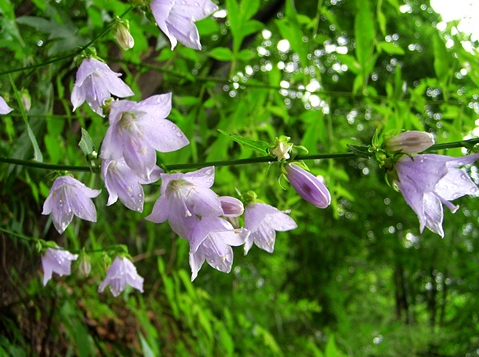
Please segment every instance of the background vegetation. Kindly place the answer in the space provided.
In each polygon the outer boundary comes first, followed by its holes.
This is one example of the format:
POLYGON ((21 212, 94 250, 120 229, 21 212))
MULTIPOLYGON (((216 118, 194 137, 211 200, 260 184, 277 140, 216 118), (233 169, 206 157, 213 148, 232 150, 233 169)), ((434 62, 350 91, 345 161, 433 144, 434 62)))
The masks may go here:
MULTIPOLYGON (((144 220, 159 194, 158 185, 145 186, 147 200, 143 214, 128 210, 119 203, 106 208, 107 190, 95 199, 99 221, 94 224, 76 219, 60 237, 41 210, 54 176, 50 171, 3 164, 0 174, 0 355, 14 356, 474 356, 479 354, 479 241, 477 200, 466 197, 456 202, 462 206, 456 214, 445 212, 445 239, 426 231, 420 235, 417 217, 401 196, 385 184, 384 173, 373 160, 359 159, 308 161, 313 174, 323 176, 334 198, 331 207, 322 211, 302 201, 289 186, 285 191, 278 184, 278 165, 258 164, 217 168, 214 190, 223 196, 253 190, 265 201, 282 209, 289 209, 299 228, 278 235, 274 255, 254 248, 246 257, 237 248, 232 272, 225 275, 205 265, 194 283, 189 282, 188 243, 174 235, 167 224, 158 225, 144 220), (98 250, 119 243, 127 245, 140 275, 145 278, 144 295, 130 289, 117 298, 96 292, 105 272, 103 253, 92 254, 92 275, 82 278, 75 263, 70 277, 55 278, 43 288, 40 258, 33 243, 17 235, 55 241, 71 251, 98 250)), ((70 98, 77 68, 73 60, 79 49, 89 43, 135 92, 134 101, 159 93, 173 92, 173 110, 170 116, 192 143, 178 152, 158 155, 164 164, 172 164, 248 158, 256 155, 218 132, 217 128, 255 140, 271 141, 283 134, 315 153, 341 153, 349 151, 347 144, 368 145, 376 129, 423 130, 433 133, 438 143, 474 138, 479 106, 479 75, 477 43, 456 30, 456 23, 442 24, 426 0, 330 0, 308 1, 272 0, 216 1, 222 11, 197 23, 204 49, 196 51, 179 44, 175 51, 144 9, 118 0, 4 0, 0 2, 0 93, 15 110, 0 119, 0 157, 31 160, 35 153, 13 89, 29 90, 32 106, 25 116, 47 164, 87 165, 78 144, 84 127, 98 148, 107 129, 106 121, 84 105, 73 113, 70 98), (127 52, 119 47, 109 29, 114 14, 129 20, 135 46, 127 52)), ((103 187, 100 175, 80 172, 74 175, 92 188, 103 187)), ((462 149, 453 149, 447 155, 463 155, 462 149)), ((471 167, 471 176, 478 181, 477 167, 471 167)))

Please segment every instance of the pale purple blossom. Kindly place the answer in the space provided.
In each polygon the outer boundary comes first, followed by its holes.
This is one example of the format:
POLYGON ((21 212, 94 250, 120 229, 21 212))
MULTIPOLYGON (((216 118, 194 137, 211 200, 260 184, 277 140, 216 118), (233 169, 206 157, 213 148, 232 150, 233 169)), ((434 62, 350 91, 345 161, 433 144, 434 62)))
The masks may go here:
POLYGON ((0 96, 0 114, 7 114, 9 113, 14 110, 8 106, 4 98, 0 96))
POLYGON ((295 164, 287 164, 285 168, 287 172, 286 177, 299 195, 308 202, 319 208, 327 208, 331 202, 331 196, 327 188, 321 180, 309 172, 295 164))
POLYGON ((44 274, 43 285, 45 286, 52 276, 52 273, 55 273, 61 276, 71 274, 71 262, 76 260, 79 256, 76 254, 72 254, 67 251, 57 247, 59 249, 52 248, 48 248, 45 253, 42 257, 42 263, 44 274))
POLYGON ((117 97, 123 98, 134 95, 133 91, 119 78, 120 74, 113 72, 105 63, 94 58, 88 57, 83 60, 77 72, 74 87, 71 94, 71 101, 74 107, 73 111, 86 101, 93 111, 104 117, 101 106, 104 105, 106 100, 110 98, 112 94, 117 97))
POLYGON ((260 248, 270 253, 274 252, 274 247, 276 235, 276 231, 288 231, 297 228, 297 225, 293 219, 285 213, 272 206, 262 203, 258 203, 254 202, 247 205, 245 211, 245 215, 244 219, 246 228, 252 233, 246 238, 244 249, 246 255, 254 243, 260 248))
POLYGON ((244 229, 234 229, 232 225, 224 219, 217 217, 205 217, 198 222, 191 234, 189 260, 192 273, 191 281, 196 278, 205 260, 213 268, 228 274, 231 270, 233 259, 233 251, 231 246, 238 246, 244 244, 245 240, 249 236, 249 231, 244 229))
POLYGON ((178 41, 191 48, 196 49, 201 49, 200 39, 198 31, 194 22, 204 19, 218 9, 217 5, 209 0, 153 0, 150 4, 151 10, 156 21, 159 27, 170 41, 172 50, 174 49, 178 41))
POLYGON ((98 292, 104 292, 105 287, 109 285, 109 288, 114 297, 117 297, 121 292, 125 290, 126 286, 129 285, 143 293, 143 285, 144 279, 140 276, 139 276, 135 267, 131 261, 127 258, 117 256, 107 271, 106 277, 99 286, 98 292))
POLYGON ((228 217, 236 217, 241 216, 244 212, 244 206, 242 202, 238 199, 230 196, 220 196, 219 198, 223 211, 223 216, 228 217))
POLYGON ((107 206, 114 204, 119 199, 129 209, 139 212, 143 212, 144 198, 144 192, 142 184, 148 184, 156 181, 160 178, 160 174, 164 171, 157 166, 150 175, 149 181, 144 181, 130 169, 123 158, 116 160, 103 160, 102 165, 102 176, 104 180, 106 188, 109 194, 107 206))
POLYGON ((102 144, 100 157, 109 160, 117 160, 124 156, 126 164, 140 177, 146 181, 150 180, 149 176, 156 166, 156 151, 163 152, 169 152, 177 150, 189 144, 188 140, 179 128, 173 123, 166 119, 171 110, 171 93, 160 95, 155 95, 138 103, 125 100, 111 102, 111 111, 109 117, 110 126, 107 131, 102 144))
POLYGON ((450 201, 466 195, 476 195, 478 189, 466 172, 458 167, 472 163, 479 159, 479 154, 471 155, 457 158, 440 155, 426 154, 412 157, 404 156, 397 162, 395 167, 397 175, 395 182, 403 195, 406 201, 416 213, 419 219, 421 233, 426 226, 432 231, 444 238, 444 233, 442 225, 443 217, 443 211, 442 204, 446 205, 454 213, 459 207, 454 205, 450 201))
POLYGON ((91 199, 99 195, 101 191, 89 188, 79 181, 70 176, 63 176, 57 178, 51 187, 49 195, 45 201, 43 206, 43 210, 42 214, 47 215, 51 213, 54 226, 60 234, 63 233, 72 220, 74 215, 82 219, 87 220, 92 222, 96 222, 96 209, 91 199))
POLYGON ((161 194, 154 206, 151 214, 145 218, 156 223, 160 223, 168 220, 173 231, 183 238, 188 239, 191 232, 198 220, 198 217, 217 217, 224 214, 221 203, 217 195, 210 188, 214 182, 214 177, 215 171, 214 167, 207 167, 190 173, 160 174, 162 182, 160 190, 161 194))
POLYGON ((409 154, 422 152, 432 146, 435 142, 433 135, 429 133, 421 131, 407 131, 390 138, 389 138, 384 141, 383 147, 387 150, 393 152, 399 152, 409 154))

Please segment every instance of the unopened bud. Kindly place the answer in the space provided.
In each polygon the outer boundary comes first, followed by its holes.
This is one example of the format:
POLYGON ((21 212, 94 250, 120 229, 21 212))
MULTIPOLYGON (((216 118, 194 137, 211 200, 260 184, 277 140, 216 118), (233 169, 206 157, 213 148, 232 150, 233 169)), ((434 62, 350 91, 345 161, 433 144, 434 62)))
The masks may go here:
POLYGON ((429 133, 420 131, 407 131, 384 141, 383 146, 387 151, 394 152, 399 152, 407 154, 419 153, 431 147, 435 143, 433 135, 429 133))
POLYGON ((120 23, 120 21, 116 23, 115 36, 116 39, 118 43, 124 50, 128 50, 134 46, 134 40, 129 31, 129 25, 127 20, 122 20, 120 23))
POLYGON ((26 113, 27 112, 30 110, 31 106, 31 97, 28 90, 24 89, 21 92, 21 100, 26 113))
POLYGON ((229 196, 221 196, 219 198, 224 214, 222 214, 226 217, 237 217, 243 214, 244 210, 244 208, 243 203, 239 200, 233 197, 229 196))
POLYGON ((326 208, 331 202, 331 196, 327 188, 320 179, 304 169, 295 164, 287 164, 285 168, 287 172, 286 176, 288 180, 299 195, 308 202, 319 208, 326 208))
POLYGON ((91 269, 91 265, 89 256, 83 253, 80 258, 79 268, 80 274, 84 276, 84 277, 88 277, 90 273, 91 269))

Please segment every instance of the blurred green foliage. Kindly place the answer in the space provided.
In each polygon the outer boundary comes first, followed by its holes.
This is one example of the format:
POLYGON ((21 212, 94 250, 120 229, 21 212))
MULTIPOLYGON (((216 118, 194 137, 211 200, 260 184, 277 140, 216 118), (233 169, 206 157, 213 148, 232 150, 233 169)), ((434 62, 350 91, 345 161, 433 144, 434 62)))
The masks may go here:
MULTIPOLYGON (((323 176, 334 198, 331 207, 322 211, 302 201, 290 187, 284 190, 278 184, 279 169, 276 165, 260 164, 217 168, 214 189, 219 195, 233 195, 253 189, 263 201, 290 212, 299 225, 295 231, 278 233, 274 255, 254 248, 246 257, 237 249, 232 273, 225 275, 205 265, 194 283, 190 283, 187 242, 173 235, 167 224, 156 225, 118 203, 106 208, 107 190, 95 200, 99 221, 94 224, 76 219, 60 238, 41 211, 54 175, 48 171, 3 164, 0 174, 0 285, 0 355, 11 356, 387 356, 474 356, 479 349, 479 240, 477 200, 460 198, 461 209, 454 215, 445 211, 445 239, 426 231, 419 235, 417 217, 399 194, 385 184, 384 173, 373 160, 347 159, 307 162, 314 174, 323 176), (115 299, 109 293, 97 294, 97 286, 104 276, 105 262, 102 253, 92 253, 92 275, 82 279, 74 263, 71 277, 54 278, 46 287, 41 286, 41 263, 33 245, 7 232, 54 241, 70 250, 100 250, 114 244, 127 245, 140 275, 145 278, 145 294, 130 290, 115 299)), ((192 143, 178 152, 158 155, 163 164, 172 164, 248 158, 257 155, 217 130, 254 140, 271 141, 283 134, 315 153, 340 153, 348 151, 348 144, 368 145, 376 129, 424 130, 433 133, 438 143, 474 137, 479 108, 479 73, 477 44, 450 23, 441 32, 437 26, 441 19, 424 0, 320 0, 316 2, 283 0, 219 0, 220 12, 197 23, 203 48, 198 52, 180 45, 173 51, 145 9, 117 0, 0 1, 0 93, 15 110, 1 119, 0 156, 28 160, 41 153, 46 164, 88 165, 78 145, 84 128, 98 149, 108 124, 85 105, 73 112, 69 98, 77 69, 73 56, 90 44, 135 92, 134 101, 159 93, 174 92, 171 117, 192 143), (129 20, 136 46, 123 52, 109 31, 114 14, 129 20), (29 90, 33 107, 23 115, 16 91, 29 90)), ((146 186, 145 214, 149 214, 159 193, 158 185, 146 186)), ((74 175, 90 187, 102 188, 100 175, 82 172, 74 175)), ((476 166, 468 170, 475 181, 479 180, 476 166)), ((446 154, 463 155, 460 148, 446 154)))

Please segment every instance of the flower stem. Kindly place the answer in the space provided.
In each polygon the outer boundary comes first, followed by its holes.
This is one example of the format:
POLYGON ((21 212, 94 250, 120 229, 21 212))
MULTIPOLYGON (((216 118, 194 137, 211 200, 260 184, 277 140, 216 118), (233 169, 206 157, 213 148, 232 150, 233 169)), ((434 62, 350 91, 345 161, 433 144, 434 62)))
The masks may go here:
MULTIPOLYGON (((254 158, 205 162, 179 164, 163 165, 168 170, 177 170, 201 168, 211 166, 219 167, 224 166, 233 166, 249 164, 270 163, 277 161, 273 156, 264 156, 254 158)), ((48 164, 35 161, 15 159, 14 158, 0 157, 0 163, 12 164, 35 168, 55 170, 72 171, 81 171, 86 172, 93 170, 90 166, 59 165, 55 164, 48 164)), ((358 158, 364 156, 364 153, 368 153, 368 146, 361 146, 363 155, 359 155, 354 152, 317 154, 311 155, 297 155, 294 160, 338 159, 358 158)), ((435 151, 461 147, 470 148, 479 142, 479 138, 465 140, 447 143, 437 144, 430 147, 426 152, 435 152, 435 151)), ((372 157, 372 152, 367 156, 372 157)))

